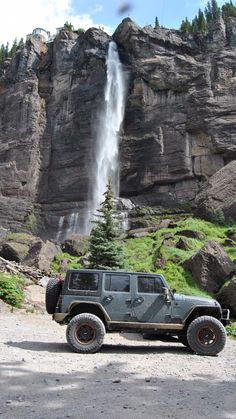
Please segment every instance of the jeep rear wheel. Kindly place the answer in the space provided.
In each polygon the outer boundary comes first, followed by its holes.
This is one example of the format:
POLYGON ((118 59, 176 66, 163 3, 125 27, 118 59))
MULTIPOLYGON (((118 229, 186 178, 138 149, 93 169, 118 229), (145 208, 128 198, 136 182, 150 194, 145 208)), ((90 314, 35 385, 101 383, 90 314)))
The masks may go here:
POLYGON ((187 332, 187 338, 189 345, 194 352, 200 355, 207 355, 214 356, 218 354, 224 348, 226 341, 226 332, 224 326, 216 318, 209 316, 201 316, 193 321, 189 326, 187 332))
POLYGON ((99 350, 100 347, 102 346, 105 334, 105 327, 101 319, 94 315, 89 313, 82 313, 84 314, 79 314, 72 318, 67 327, 66 334, 67 341, 70 346, 75 352, 84 353, 93 353, 99 350))

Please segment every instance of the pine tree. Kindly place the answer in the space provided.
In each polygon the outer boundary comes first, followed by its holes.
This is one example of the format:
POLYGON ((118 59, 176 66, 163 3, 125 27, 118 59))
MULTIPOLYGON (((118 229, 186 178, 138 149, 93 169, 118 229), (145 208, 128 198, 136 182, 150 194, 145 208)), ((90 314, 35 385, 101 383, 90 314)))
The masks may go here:
POLYGON ((115 207, 114 197, 111 184, 109 180, 106 191, 104 194, 105 199, 98 210, 99 215, 98 220, 94 221, 94 226, 91 232, 89 246, 90 256, 89 258, 90 268, 105 269, 110 269, 114 270, 124 268, 124 263, 123 246, 119 241, 120 230, 115 207))
POLYGON ((14 55, 15 55, 18 48, 18 45, 16 37, 11 48, 9 54, 10 57, 14 57, 14 55))
POLYGON ((204 14, 201 9, 199 9, 198 14, 197 20, 197 24, 199 32, 203 32, 201 33, 207 32, 208 29, 206 20, 204 14))
POLYGON ((208 26, 209 27, 210 27, 212 23, 216 21, 219 17, 221 13, 221 12, 220 8, 219 8, 216 0, 211 0, 210 2, 209 0, 205 9, 205 16, 208 26))
POLYGON ((8 41, 5 47, 5 58, 9 57, 9 43, 8 41))
POLYGON ((181 31, 186 33, 190 33, 192 29, 191 24, 187 17, 186 16, 185 20, 182 21, 180 28, 181 31))
POLYGON ((224 19, 224 20, 228 18, 229 17, 236 17, 236 7, 233 5, 232 0, 230 2, 226 2, 222 7, 222 15, 224 19))
POLYGON ((0 48, 0 63, 4 61, 5 55, 5 47, 3 43, 0 48))
POLYGON ((74 30, 74 28, 71 22, 66 21, 64 25, 64 30, 69 32, 73 32, 74 30))
POLYGON ((155 29, 160 28, 160 26, 159 21, 157 16, 156 15, 155 22, 155 26, 154 27, 155 29))
POLYGON ((192 20, 191 31, 194 35, 198 33, 199 32, 198 25, 198 20, 196 15, 195 18, 192 20))
POLYGON ((211 0, 212 14, 214 22, 215 21, 220 17, 221 11, 219 7, 218 8, 217 0, 211 0))
POLYGON ((17 49, 20 50, 18 49, 23 49, 24 47, 24 42, 23 38, 21 38, 18 44, 18 45, 17 49))

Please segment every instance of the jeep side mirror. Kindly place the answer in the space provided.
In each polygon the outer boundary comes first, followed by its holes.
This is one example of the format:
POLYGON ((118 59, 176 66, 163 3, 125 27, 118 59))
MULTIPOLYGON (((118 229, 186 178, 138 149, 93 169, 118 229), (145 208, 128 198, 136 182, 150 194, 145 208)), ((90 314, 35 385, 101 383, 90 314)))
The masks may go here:
POLYGON ((170 299, 169 289, 167 287, 163 287, 163 293, 164 299, 165 301, 169 301, 170 299))

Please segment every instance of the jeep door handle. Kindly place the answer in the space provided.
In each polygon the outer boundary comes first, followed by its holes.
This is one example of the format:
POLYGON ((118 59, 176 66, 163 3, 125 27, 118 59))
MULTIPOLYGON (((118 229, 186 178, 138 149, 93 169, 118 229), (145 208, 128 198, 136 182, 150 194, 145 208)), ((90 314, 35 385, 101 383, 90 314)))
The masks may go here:
POLYGON ((145 300, 144 299, 143 297, 139 297, 135 299, 134 302, 137 303, 141 303, 145 300))
POLYGON ((126 301, 125 299, 126 303, 131 303, 133 301, 130 299, 126 299, 126 301))
POLYGON ((104 300, 107 302, 111 302, 113 300, 113 296, 111 295, 107 295, 109 296, 106 296, 104 300))

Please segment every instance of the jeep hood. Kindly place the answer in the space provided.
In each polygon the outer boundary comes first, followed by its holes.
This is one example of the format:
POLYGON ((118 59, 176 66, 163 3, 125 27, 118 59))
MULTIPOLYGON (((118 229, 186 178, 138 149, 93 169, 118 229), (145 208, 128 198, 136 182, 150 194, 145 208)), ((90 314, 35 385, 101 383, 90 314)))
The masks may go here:
POLYGON ((174 294, 174 299, 177 301, 191 301, 198 304, 220 306, 220 305, 216 300, 209 298, 200 297, 192 296, 187 296, 179 294, 174 294))

